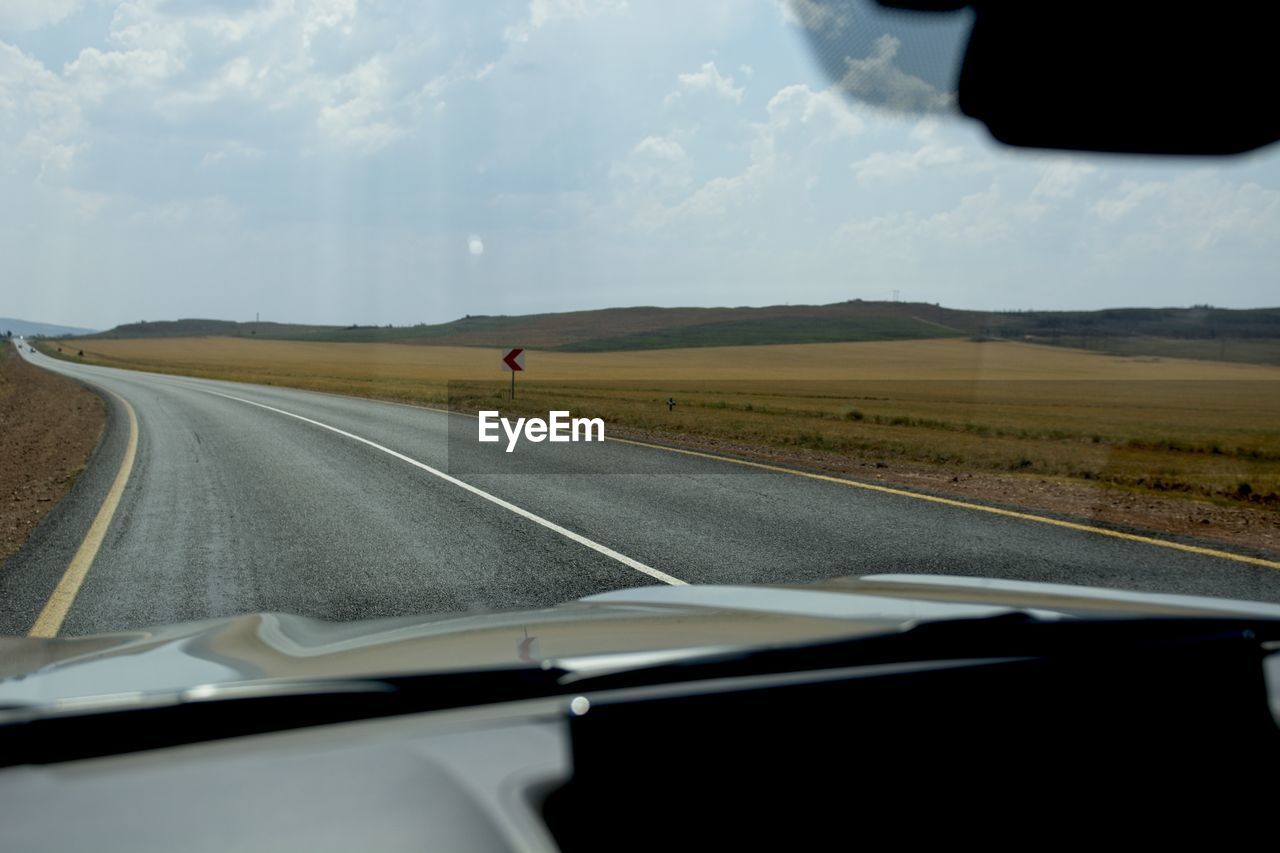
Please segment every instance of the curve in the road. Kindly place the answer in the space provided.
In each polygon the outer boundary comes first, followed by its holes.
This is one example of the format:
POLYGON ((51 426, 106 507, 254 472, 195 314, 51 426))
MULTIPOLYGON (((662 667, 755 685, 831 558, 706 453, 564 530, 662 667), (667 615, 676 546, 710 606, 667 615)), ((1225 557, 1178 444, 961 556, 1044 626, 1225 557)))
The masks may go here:
POLYGON ((669 574, 653 568, 529 511, 424 463, 369 439, 326 423, 275 407, 209 389, 198 389, 203 392, 267 410, 319 427, 373 448, 394 458, 411 465, 481 498, 533 522, 633 569, 669 585, 681 585, 685 582, 669 574))
POLYGON ((126 401, 136 410, 136 458, 93 559, 62 619, 60 633, 74 635, 269 610, 340 620, 473 609, 540 607, 643 583, 806 583, 840 575, 916 572, 1083 584, 1127 589, 1280 601, 1280 564, 1255 556, 710 454, 617 441, 556 457, 495 454, 475 441, 475 422, 440 410, 297 390, 86 366, 23 355, 108 393, 115 417, 97 457, 74 490, 0 572, 0 633, 26 633, 73 561, 125 452, 126 401))

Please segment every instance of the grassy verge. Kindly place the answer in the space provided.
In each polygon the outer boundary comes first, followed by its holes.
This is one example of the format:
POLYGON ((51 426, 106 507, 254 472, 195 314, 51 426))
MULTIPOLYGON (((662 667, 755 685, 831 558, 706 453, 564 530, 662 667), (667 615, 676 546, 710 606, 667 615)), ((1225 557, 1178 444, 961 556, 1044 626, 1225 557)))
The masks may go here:
POLYGON ((605 419, 607 424, 661 434, 727 441, 738 445, 801 449, 808 452, 883 462, 922 464, 957 472, 998 472, 1060 478, 1128 489, 1280 508, 1280 435, 1270 425, 1280 412, 1258 404, 1263 395, 1280 390, 1257 383, 1171 382, 1167 383, 1087 382, 1045 384, 1032 382, 874 382, 826 383, 782 389, 762 383, 610 386, 525 383, 513 403, 502 383, 452 383, 448 400, 452 408, 469 411, 484 407, 533 416, 556 408, 605 419), (677 400, 670 412, 663 400, 677 400))

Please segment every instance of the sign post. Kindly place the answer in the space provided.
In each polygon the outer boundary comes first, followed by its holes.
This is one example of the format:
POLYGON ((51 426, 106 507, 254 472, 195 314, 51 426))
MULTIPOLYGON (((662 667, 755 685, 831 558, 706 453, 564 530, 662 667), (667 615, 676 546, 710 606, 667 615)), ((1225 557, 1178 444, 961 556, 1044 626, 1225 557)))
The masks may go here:
POLYGON ((510 399, 514 400, 515 390, 515 373, 524 370, 524 356, 525 350, 522 348, 512 348, 505 352, 502 358, 502 369, 511 372, 511 384, 510 399))

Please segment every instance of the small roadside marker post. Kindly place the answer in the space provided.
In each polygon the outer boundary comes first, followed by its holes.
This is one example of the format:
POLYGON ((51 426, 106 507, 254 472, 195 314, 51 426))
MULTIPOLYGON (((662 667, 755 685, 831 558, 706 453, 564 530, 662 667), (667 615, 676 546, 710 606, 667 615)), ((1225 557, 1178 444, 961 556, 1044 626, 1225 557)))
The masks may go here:
POLYGON ((505 352, 502 358, 502 369, 511 372, 511 382, 510 399, 514 401, 515 389, 515 374, 524 370, 524 356, 525 350, 522 348, 511 348, 505 352))

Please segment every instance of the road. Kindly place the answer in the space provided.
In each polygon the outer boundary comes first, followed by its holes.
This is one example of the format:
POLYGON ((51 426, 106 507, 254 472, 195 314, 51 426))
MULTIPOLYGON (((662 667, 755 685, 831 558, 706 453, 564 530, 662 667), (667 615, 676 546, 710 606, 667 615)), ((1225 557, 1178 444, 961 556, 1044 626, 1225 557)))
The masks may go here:
POLYGON ((620 587, 664 583, 804 583, 841 575, 893 572, 945 573, 1280 601, 1280 568, 1235 560, 787 473, 614 441, 593 445, 534 445, 512 455, 475 441, 476 419, 434 410, 303 391, 77 365, 23 352, 26 359, 103 391, 110 410, 108 433, 86 472, 20 551, 0 567, 0 634, 26 634, 49 600, 103 507, 129 446, 129 406, 136 415, 137 437, 133 464, 97 550, 58 627, 62 635, 78 635, 258 611, 287 612, 337 620, 461 610, 541 607, 620 587))

